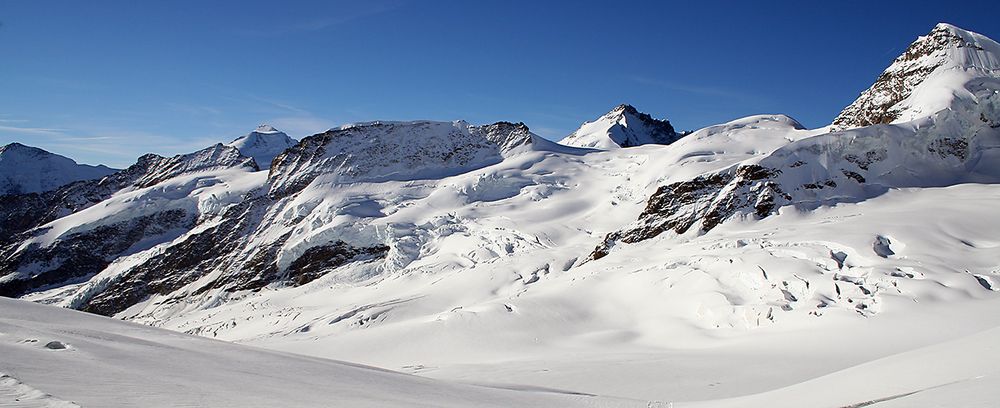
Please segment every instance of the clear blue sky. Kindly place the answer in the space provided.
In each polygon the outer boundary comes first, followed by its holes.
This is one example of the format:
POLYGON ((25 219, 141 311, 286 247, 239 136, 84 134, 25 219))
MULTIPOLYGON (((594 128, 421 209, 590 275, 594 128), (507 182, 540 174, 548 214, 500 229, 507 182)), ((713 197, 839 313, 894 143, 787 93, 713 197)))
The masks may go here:
POLYGON ((824 126, 916 38, 941 20, 1000 39, 1000 7, 996 1, 930 2, 839 1, 820 6, 811 2, 613 1, 197 1, 0 1, 0 145, 15 140, 75 158, 80 162, 127 166, 141 153, 177 154, 232 139, 266 121, 298 138, 344 123, 381 119, 467 120, 473 123, 522 120, 540 135, 556 140, 623 101, 674 123, 678 129, 693 129, 757 113, 786 113, 810 127, 824 126))

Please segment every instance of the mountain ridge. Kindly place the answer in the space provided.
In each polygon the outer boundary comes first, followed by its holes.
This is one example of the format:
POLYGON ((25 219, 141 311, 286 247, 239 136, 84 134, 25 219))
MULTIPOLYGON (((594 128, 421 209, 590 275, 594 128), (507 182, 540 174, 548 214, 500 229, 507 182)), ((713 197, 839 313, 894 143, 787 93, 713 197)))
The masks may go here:
POLYGON ((80 164, 69 158, 37 148, 15 142, 0 147, 0 194, 42 193, 76 181, 101 178, 117 171, 101 164, 96 166, 80 164))

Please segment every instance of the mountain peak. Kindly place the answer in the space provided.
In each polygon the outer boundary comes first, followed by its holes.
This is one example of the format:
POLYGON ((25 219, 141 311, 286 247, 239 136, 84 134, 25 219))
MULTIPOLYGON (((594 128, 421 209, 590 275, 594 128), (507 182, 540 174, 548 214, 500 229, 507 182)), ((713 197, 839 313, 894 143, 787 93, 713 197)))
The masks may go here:
POLYGON ((272 126, 268 124, 261 124, 253 131, 256 133, 282 133, 272 126))
POLYGON ((945 23, 939 23, 926 35, 918 37, 877 79, 873 85, 866 90, 833 121, 833 129, 838 130, 881 124, 909 121, 948 108, 956 97, 969 97, 964 83, 973 78, 986 76, 997 77, 1000 69, 1000 44, 982 35, 945 23))
POLYGON ((295 145, 297 141, 291 138, 286 134, 267 124, 261 124, 253 131, 246 135, 240 137, 227 144, 238 149, 243 156, 253 157, 260 169, 268 169, 274 158, 288 148, 295 145))
POLYGON ((608 149, 637 146, 647 144, 669 144, 680 138, 668 120, 655 119, 650 115, 639 111, 630 104, 620 104, 595 121, 584 123, 577 131, 558 142, 568 146, 608 149))
POLYGON ((624 113, 637 114, 641 113, 633 106, 628 104, 623 103, 615 107, 609 114, 614 113, 624 113))
POLYGON ((24 154, 30 154, 34 156, 40 156, 51 155, 53 154, 42 149, 30 146, 25 145, 18 142, 13 142, 1 147, 0 148, 0 154, 6 153, 9 154, 15 153, 24 154))

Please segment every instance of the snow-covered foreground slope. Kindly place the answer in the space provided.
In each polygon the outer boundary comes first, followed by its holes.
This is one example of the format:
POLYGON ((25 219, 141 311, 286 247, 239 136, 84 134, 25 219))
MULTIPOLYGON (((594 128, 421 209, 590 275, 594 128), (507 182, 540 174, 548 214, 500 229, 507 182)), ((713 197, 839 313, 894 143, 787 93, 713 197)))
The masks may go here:
POLYGON ((881 408, 900 407, 948 407, 981 408, 995 407, 1000 399, 997 389, 1000 384, 1000 361, 996 356, 1000 349, 1000 327, 937 344, 908 351, 871 361, 821 377, 765 393, 719 401, 675 404, 676 407, 724 408, 729 407, 854 407, 873 406, 881 408))
POLYGON ((0 298, 0 406, 43 407, 176 407, 180 406, 227 407, 326 407, 333 406, 356 407, 548 407, 555 406, 616 407, 645 406, 644 402, 563 393, 556 390, 509 390, 443 382, 375 368, 236 345, 29 302, 0 298))
POLYGON ((98 179, 111 174, 117 171, 102 165, 94 166, 79 164, 69 158, 48 152, 44 150, 16 143, 12 143, 5 146, 0 147, 0 195, 15 194, 38 193, 51 190, 76 181, 98 179))

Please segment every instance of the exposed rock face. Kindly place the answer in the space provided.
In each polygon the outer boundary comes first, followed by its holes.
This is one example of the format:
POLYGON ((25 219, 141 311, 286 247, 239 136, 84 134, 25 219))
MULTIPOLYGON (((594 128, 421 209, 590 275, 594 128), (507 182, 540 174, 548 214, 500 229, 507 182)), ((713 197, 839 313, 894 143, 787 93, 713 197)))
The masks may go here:
POLYGON ((779 207, 791 205, 806 210, 840 202, 857 202, 883 193, 889 188, 946 186, 964 182, 1000 182, 1000 171, 989 161, 996 157, 1000 139, 1000 45, 989 38, 940 23, 929 34, 918 39, 850 106, 833 123, 834 133, 823 134, 790 143, 757 162, 736 165, 725 170, 662 186, 649 198, 646 208, 633 225, 609 234, 591 255, 592 260, 604 257, 618 243, 634 243, 649 239, 668 231, 682 235, 696 225, 699 233, 706 233, 727 219, 748 217, 763 218, 775 213, 779 207), (867 127, 912 119, 908 125, 867 127))
POLYGON ((360 257, 369 257, 384 256, 389 250, 388 246, 381 245, 364 248, 353 247, 342 241, 337 241, 331 244, 313 247, 308 249, 290 265, 288 277, 298 285, 305 284, 321 276, 325 269, 334 268, 360 257))
POLYGON ((184 295, 202 293, 214 289, 230 292, 249 290, 254 291, 273 284, 291 285, 295 286, 308 283, 331 269, 349 262, 368 260, 384 256, 387 248, 383 246, 356 247, 341 241, 310 248, 287 269, 278 265, 278 251, 287 236, 281 238, 269 245, 257 247, 249 245, 255 231, 263 222, 263 218, 273 202, 265 196, 257 196, 230 207, 216 219, 204 221, 200 228, 154 254, 100 281, 91 293, 85 291, 74 300, 73 307, 86 311, 110 316, 120 312, 154 295, 167 295, 193 284, 184 295))
POLYGON ((333 182, 376 181, 433 178, 460 173, 500 162, 507 152, 533 143, 533 136, 525 125, 505 122, 482 126, 471 126, 464 122, 440 122, 418 121, 414 122, 376 122, 352 125, 308 137, 276 158, 270 171, 269 178, 272 182, 271 193, 274 197, 286 196, 300 190, 321 175, 333 182))
POLYGON ((341 181, 379 181, 456 174, 499 162, 511 152, 532 148, 536 140, 525 125, 505 122, 473 127, 464 122, 395 122, 354 125, 310 137, 284 152, 274 163, 268 179, 255 176, 256 164, 232 146, 218 145, 190 154, 167 158, 147 154, 131 167, 99 181, 77 184, 49 194, 9 198, 19 205, 5 209, 6 222, 12 226, 0 263, 0 293, 15 296, 69 283, 87 281, 66 300, 69 307, 112 316, 155 296, 175 296, 179 299, 206 293, 221 294, 259 290, 268 286, 304 285, 347 263, 385 259, 391 248, 372 238, 360 238, 362 243, 334 235, 305 242, 288 242, 294 231, 288 228, 285 210, 301 211, 299 204, 292 204, 300 190, 320 177, 341 181), (82 219, 91 224, 49 235, 49 227, 40 227, 46 222, 66 216, 103 201, 124 209, 123 213, 92 211, 82 219), (219 190, 226 198, 200 192, 247 176, 255 179, 241 196, 232 195, 229 189, 219 190), (237 176, 230 169, 244 169, 246 176, 237 176), (150 213, 150 207, 174 209, 150 213), (24 213, 33 220, 23 223, 24 213))
POLYGON ((137 164, 126 170, 125 178, 136 178, 130 183, 139 188, 147 187, 180 175, 201 171, 228 168, 242 168, 250 170, 260 170, 252 158, 242 155, 238 149, 220 143, 196 152, 167 158, 149 153, 139 158, 137 164))
POLYGON ((128 168, 98 180, 80 181, 49 192, 0 197, 0 202, 7 204, 0 207, 0 272, 0 295, 15 296, 47 286, 81 279, 98 273, 141 241, 178 229, 189 229, 194 226, 196 215, 181 209, 170 209, 150 214, 144 213, 132 218, 62 237, 50 246, 31 244, 26 247, 19 245, 22 241, 45 232, 42 225, 92 206, 123 190, 148 187, 171 178, 196 172, 232 168, 257 170, 253 160, 240 155, 237 149, 219 144, 193 153, 168 158, 151 154, 140 157, 136 163, 128 168))
POLYGON ((4 248, 0 256, 0 269, 3 273, 3 279, 0 283, 0 296, 17 296, 52 285, 64 283, 90 277, 107 267, 110 263, 142 240, 152 236, 160 235, 173 229, 190 227, 192 222, 190 215, 181 210, 170 210, 96 228, 85 232, 72 234, 50 246, 44 247, 34 244, 25 249, 18 251, 12 246, 4 248))
POLYGON ((637 243, 657 236, 669 230, 682 235, 697 224, 701 232, 707 232, 728 218, 741 213, 751 213, 760 218, 766 217, 774 212, 780 205, 788 203, 793 197, 783 191, 776 179, 782 170, 755 165, 742 165, 724 172, 698 177, 689 181, 673 183, 659 188, 649 199, 635 226, 609 234, 591 255, 591 259, 599 259, 605 256, 616 243, 637 243))
POLYGON ((781 206, 792 206, 804 210, 844 202, 858 202, 881 194, 890 188, 947 186, 965 182, 1000 183, 1000 171, 993 161, 1000 152, 1000 130, 992 125, 1000 119, 1000 79, 985 78, 965 87, 972 94, 974 102, 955 102, 953 110, 944 110, 925 118, 917 128, 901 125, 861 128, 820 135, 790 143, 755 163, 738 164, 722 171, 701 175, 689 180, 662 186, 650 197, 644 210, 633 225, 609 234, 591 255, 592 260, 604 257, 618 243, 637 243, 670 231, 682 235, 697 225, 699 234, 708 232, 726 220, 734 218, 764 218, 776 213, 781 206))
POLYGON ((179 155, 168 158, 153 154, 142 155, 132 166, 99 179, 75 182, 50 191, 17 195, 0 196, 0 229, 0 245, 4 245, 16 235, 89 207, 108 198, 115 193, 124 189, 147 187, 168 179, 182 175, 202 171, 229 168, 257 169, 252 159, 241 155, 237 149, 219 144, 189 154, 179 155))
POLYGON ((623 103, 593 122, 587 122, 572 134, 563 139, 559 143, 567 146, 608 149, 631 147, 647 144, 670 144, 684 135, 677 133, 669 121, 656 119, 648 114, 640 112, 634 107, 623 103))
POLYGON ((978 69, 989 70, 997 68, 996 55, 992 55, 988 49, 996 45, 992 40, 947 24, 938 24, 928 35, 920 37, 882 73, 871 87, 863 92, 853 103, 844 109, 832 123, 834 130, 839 130, 894 122, 904 117, 904 111, 915 111, 914 113, 931 114, 935 112, 935 108, 922 106, 918 101, 909 101, 915 90, 936 72, 943 72, 949 69, 978 69))

